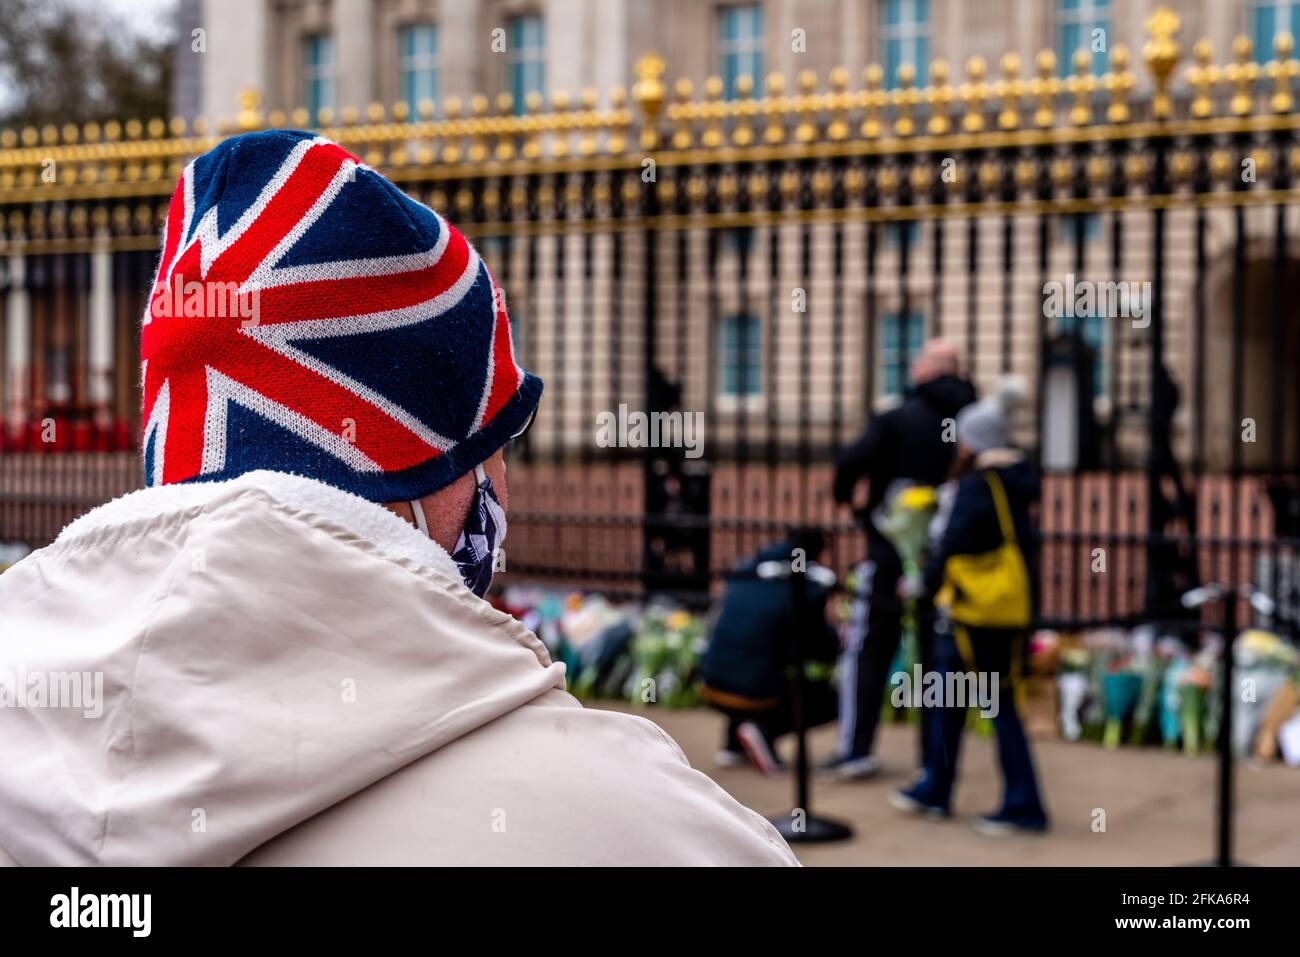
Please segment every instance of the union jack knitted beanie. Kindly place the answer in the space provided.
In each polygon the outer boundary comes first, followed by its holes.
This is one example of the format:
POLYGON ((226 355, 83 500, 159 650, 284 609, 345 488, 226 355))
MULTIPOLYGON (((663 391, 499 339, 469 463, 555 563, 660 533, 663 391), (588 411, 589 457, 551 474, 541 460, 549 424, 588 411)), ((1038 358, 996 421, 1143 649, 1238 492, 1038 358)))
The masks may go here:
POLYGON ((473 247, 437 213, 412 199, 334 142, 300 131, 267 131, 231 137, 187 166, 169 205, 159 267, 142 328, 144 463, 147 485, 228 479, 258 468, 304 475, 377 502, 405 501, 428 495, 476 467, 525 426, 538 405, 543 383, 516 364, 504 297, 473 247))

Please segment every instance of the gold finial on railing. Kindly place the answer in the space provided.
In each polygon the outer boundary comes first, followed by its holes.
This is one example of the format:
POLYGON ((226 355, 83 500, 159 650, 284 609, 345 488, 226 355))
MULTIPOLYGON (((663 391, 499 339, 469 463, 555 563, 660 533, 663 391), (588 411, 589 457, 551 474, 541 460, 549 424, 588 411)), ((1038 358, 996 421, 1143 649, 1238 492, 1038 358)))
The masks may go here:
POLYGON ((539 133, 541 124, 538 118, 543 105, 542 95, 536 91, 530 91, 525 96, 524 104, 527 116, 524 125, 525 136, 521 151, 524 158, 530 160, 534 160, 540 157, 542 152, 542 147, 539 133))
POLYGON ((1181 25, 1179 17, 1167 7, 1161 6, 1156 9, 1147 20, 1145 26, 1151 37, 1143 47, 1143 56, 1154 77, 1155 89, 1152 104, 1153 114, 1157 120, 1167 119, 1172 111, 1172 101, 1169 94, 1169 82, 1179 56, 1179 47, 1175 37, 1181 25))
POLYGON ((988 93, 988 88, 985 82, 987 71, 987 63, 982 56, 975 55, 969 58, 966 64, 967 82, 960 87, 959 92, 965 106, 965 112, 961 125, 963 132, 976 133, 983 131, 985 123, 984 110, 984 103, 988 93))
POLYGON ((253 88, 245 88, 239 95, 238 99, 240 108, 237 117, 237 123, 240 130, 249 131, 260 128, 262 124, 261 104, 262 100, 260 92, 253 88))
POLYGON ((847 120, 849 97, 847 90, 849 75, 845 67, 835 67, 830 71, 829 78, 831 89, 831 118, 827 127, 827 135, 830 140, 837 141, 846 139, 849 134, 849 126, 847 120))
POLYGON ((1004 55, 999 63, 1003 77, 995 87, 995 91, 1001 98, 1001 107, 997 121, 1000 129, 1008 131, 1018 129, 1020 122, 1019 106, 1024 87, 1019 77, 1021 62, 1018 54, 1011 52, 1004 55))
POLYGON ((861 137, 868 139, 878 138, 882 133, 881 112, 885 98, 882 88, 883 80, 883 69, 879 64, 873 63, 864 68, 864 80, 866 88, 863 95, 863 100, 865 107, 865 115, 860 128, 861 137))
POLYGON ((1266 73, 1274 82, 1274 92, 1270 98, 1270 105, 1275 113, 1287 113, 1293 109, 1294 99, 1291 93, 1291 82, 1300 70, 1300 65, 1292 57, 1294 42, 1292 35, 1286 32, 1277 34, 1274 40, 1275 59, 1266 65, 1266 73))
POLYGON ((919 97, 913 86, 916 76, 916 70, 912 64, 904 63, 899 66, 897 74, 899 88, 896 92, 895 97, 898 109, 894 124, 895 134, 900 137, 909 137, 915 133, 915 122, 913 118, 913 107, 919 97))
POLYGON ((1128 98, 1135 84, 1135 79, 1132 72, 1129 68, 1131 60, 1129 49, 1125 44, 1116 44, 1112 50, 1111 67, 1103 79, 1103 85, 1111 99, 1106 112, 1107 121, 1113 124, 1127 123, 1132 118, 1128 98))
POLYGON ((1254 102, 1253 87, 1258 77, 1258 67, 1253 61, 1253 44, 1247 35, 1239 35, 1234 39, 1233 52, 1236 62, 1227 65, 1223 71, 1224 79, 1235 88, 1230 101, 1230 111, 1236 116, 1246 116, 1252 112, 1254 102))
POLYGON ((471 114, 470 127, 472 133, 471 140, 467 153, 467 159, 472 163, 482 163, 489 155, 486 132, 486 116, 489 105, 487 97, 481 94, 474 94, 470 100, 470 110, 471 114))
POLYGON ((641 135, 641 145, 647 149, 655 148, 660 140, 657 126, 659 114, 663 107, 666 93, 662 79, 665 68, 665 61, 658 54, 652 52, 642 57, 636 65, 637 80, 633 88, 632 94, 643 115, 643 123, 641 135))
POLYGON ((495 105, 499 120, 499 131, 493 155, 499 161, 508 161, 514 158, 516 150, 514 131, 505 125, 512 120, 514 113, 514 98, 511 93, 502 91, 496 98, 495 105))
POLYGON ((552 93, 551 100, 552 134, 549 144, 551 155, 557 158, 566 158, 569 154, 569 117, 566 116, 572 105, 570 95, 566 89, 557 89, 552 93))
POLYGON ((581 115, 578 119, 580 133, 579 138, 578 149, 581 156, 593 156, 597 150, 597 132, 599 125, 599 120, 596 114, 596 109, 598 101, 598 94, 595 87, 584 87, 580 95, 581 115))
POLYGON ((692 145, 693 137, 688 107, 693 93, 693 84, 689 78, 683 77, 678 79, 674 85, 675 102, 669 109, 669 117, 673 120, 674 126, 670 141, 673 148, 681 150, 688 149, 692 145))
POLYGON ((806 69, 798 73, 799 92, 802 101, 800 107, 800 121, 796 127, 795 138, 799 143, 812 143, 817 137, 817 128, 813 116, 814 110, 813 99, 817 81, 816 72, 806 69))
POLYGON ((610 103, 612 114, 607 142, 607 151, 612 154, 621 154, 627 149, 627 130, 630 124, 630 118, 627 111, 627 93, 624 87, 616 84, 610 91, 610 103))
POLYGON ((723 84, 720 76, 712 75, 706 78, 704 89, 705 103, 702 108, 707 119, 705 128, 701 136, 701 142, 704 147, 711 149, 719 147, 723 143, 722 120, 724 113, 724 106, 722 102, 723 84))
POLYGON ((736 78, 736 93, 737 97, 736 110, 736 121, 733 131, 733 142, 738 146, 743 147, 751 145, 754 140, 752 121, 755 105, 752 97, 754 86, 753 78, 746 74, 736 78))
POLYGON ((927 123, 928 134, 939 136, 948 133, 951 128, 949 112, 953 94, 949 81, 949 66, 946 60, 939 57, 930 63, 930 85, 926 93, 926 99, 930 109, 930 117, 927 123))
POLYGON ((763 133, 763 141, 770 145, 777 145, 785 141, 784 111, 782 102, 785 88, 785 79, 781 73, 773 71, 768 74, 765 81, 766 91, 764 111, 767 120, 763 133))
POLYGON ((1035 65, 1038 75, 1031 83, 1031 88, 1036 94, 1038 103, 1034 115, 1034 124, 1040 128, 1047 128, 1052 126, 1055 120, 1055 109, 1054 98, 1058 82, 1055 76, 1056 58, 1052 50, 1044 49, 1036 56, 1035 65))
POLYGON ((1072 124, 1080 126, 1088 124, 1092 118, 1091 102, 1093 87, 1091 70, 1092 58, 1090 51, 1081 48, 1073 55, 1074 74, 1066 80, 1066 89, 1074 94, 1074 103, 1069 112, 1069 119, 1072 124))
POLYGON ((459 122, 462 105, 460 98, 456 96, 448 96, 444 102, 444 114, 448 122, 449 128, 447 135, 447 141, 442 151, 442 162, 449 164, 459 162, 462 154, 458 132, 459 122))
POLYGON ((1193 55, 1197 63, 1186 70, 1186 78, 1195 93, 1190 107, 1192 117, 1205 118, 1213 114, 1213 89, 1219 78, 1219 69, 1212 64, 1213 50, 1211 42, 1207 39, 1200 39, 1193 45, 1193 55))

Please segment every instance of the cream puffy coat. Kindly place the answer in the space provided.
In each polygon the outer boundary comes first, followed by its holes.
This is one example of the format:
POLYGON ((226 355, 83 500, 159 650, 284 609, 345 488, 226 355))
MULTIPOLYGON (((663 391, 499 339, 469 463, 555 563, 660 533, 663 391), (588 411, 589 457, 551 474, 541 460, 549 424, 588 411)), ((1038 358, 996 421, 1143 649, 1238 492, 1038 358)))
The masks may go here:
POLYGON ((56 540, 0 576, 0 680, 57 683, 80 673, 95 700, 0 706, 0 861, 21 865, 438 864, 752 865, 797 863, 776 830, 689 766, 677 745, 648 719, 583 707, 565 691, 564 674, 532 632, 465 589, 447 552, 382 507, 304 478, 259 471, 225 482, 151 488, 118 499, 74 521, 56 540))

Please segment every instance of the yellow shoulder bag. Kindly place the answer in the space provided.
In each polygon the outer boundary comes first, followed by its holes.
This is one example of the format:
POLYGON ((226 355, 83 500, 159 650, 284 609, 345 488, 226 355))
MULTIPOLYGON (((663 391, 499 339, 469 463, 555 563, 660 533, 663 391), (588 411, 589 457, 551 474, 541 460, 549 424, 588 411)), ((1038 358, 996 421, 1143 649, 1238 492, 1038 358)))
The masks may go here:
POLYGON ((936 596, 935 605, 945 608, 954 622, 976 628, 1003 628, 1026 627, 1032 618, 1030 581, 1024 556, 1017 543, 1014 527, 1002 482, 994 470, 988 470, 984 475, 993 495, 1003 542, 999 547, 989 552, 951 556, 946 562, 944 584, 936 596))

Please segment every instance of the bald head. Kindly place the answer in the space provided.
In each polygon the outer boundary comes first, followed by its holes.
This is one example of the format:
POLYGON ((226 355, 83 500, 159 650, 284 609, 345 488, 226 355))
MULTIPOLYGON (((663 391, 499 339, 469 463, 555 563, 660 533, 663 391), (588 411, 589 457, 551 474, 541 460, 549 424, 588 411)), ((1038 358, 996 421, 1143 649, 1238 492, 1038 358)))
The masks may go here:
POLYGON ((919 385, 945 375, 956 375, 959 371, 959 358, 957 348, 945 339, 934 338, 925 342, 920 351, 914 359, 910 368, 910 377, 913 384, 919 385))

